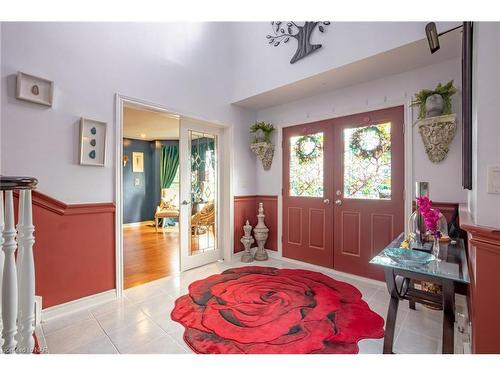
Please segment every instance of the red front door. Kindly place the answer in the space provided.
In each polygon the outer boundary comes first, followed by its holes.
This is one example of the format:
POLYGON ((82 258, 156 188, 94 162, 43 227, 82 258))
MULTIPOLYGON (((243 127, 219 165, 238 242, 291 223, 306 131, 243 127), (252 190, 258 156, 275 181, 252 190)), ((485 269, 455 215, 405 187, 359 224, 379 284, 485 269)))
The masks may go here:
POLYGON ((367 277, 382 279, 382 271, 369 265, 369 260, 391 241, 397 235, 403 231, 404 224, 403 169, 404 165, 403 134, 404 111, 403 106, 385 109, 287 128, 283 132, 283 256, 312 263, 367 277))
POLYGON ((377 279, 383 280, 383 273, 380 268, 369 264, 370 260, 404 230, 404 139, 403 135, 404 117, 404 106, 365 113, 335 119, 335 156, 334 160, 335 180, 335 226, 334 230, 335 268, 341 271, 377 279))
POLYGON ((283 135, 283 256, 289 258, 332 268, 333 264, 333 206, 331 202, 333 186, 333 170, 327 166, 332 165, 333 149, 333 129, 329 120, 315 123, 284 128, 283 135))

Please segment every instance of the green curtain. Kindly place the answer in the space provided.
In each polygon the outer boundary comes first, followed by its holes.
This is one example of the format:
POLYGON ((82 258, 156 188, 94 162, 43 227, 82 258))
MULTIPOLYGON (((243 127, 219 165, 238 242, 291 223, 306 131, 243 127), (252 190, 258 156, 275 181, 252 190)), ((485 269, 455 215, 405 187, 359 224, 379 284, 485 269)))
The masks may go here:
POLYGON ((171 145, 169 146, 162 146, 161 151, 161 172, 160 176, 162 188, 169 188, 174 180, 179 164, 179 155, 178 146, 171 145))

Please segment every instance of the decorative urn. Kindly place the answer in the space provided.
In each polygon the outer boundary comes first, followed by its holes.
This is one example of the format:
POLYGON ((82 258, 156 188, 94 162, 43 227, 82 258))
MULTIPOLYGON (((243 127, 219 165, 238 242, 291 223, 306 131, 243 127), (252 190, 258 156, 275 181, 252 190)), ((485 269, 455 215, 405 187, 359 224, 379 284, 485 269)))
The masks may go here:
POLYGON ((258 213, 257 218, 258 216, 258 222, 254 229, 254 236, 257 243, 257 250, 255 254, 254 259, 260 261, 264 261, 268 259, 268 255, 266 250, 264 246, 267 239, 269 230, 266 226, 264 222, 265 215, 264 214, 263 204, 262 201, 259 205, 258 213))
POLYGON ((240 240, 244 246, 244 250, 241 259, 242 262, 248 263, 253 262, 253 257, 250 249, 252 244, 256 241, 254 239, 251 235, 252 226, 250 225, 248 219, 243 227, 244 232, 244 236, 240 240))

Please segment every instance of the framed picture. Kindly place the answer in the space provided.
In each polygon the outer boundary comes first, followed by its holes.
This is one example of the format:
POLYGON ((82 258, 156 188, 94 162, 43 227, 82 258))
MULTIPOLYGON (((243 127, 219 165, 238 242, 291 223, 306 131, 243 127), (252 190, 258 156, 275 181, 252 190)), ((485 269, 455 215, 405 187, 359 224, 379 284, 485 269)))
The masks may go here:
POLYGON ((80 121, 80 165, 99 166, 104 167, 105 163, 106 145, 106 123, 88 119, 82 117, 80 121))
POLYGON ((44 105, 51 107, 53 99, 53 82, 49 80, 24 73, 18 71, 17 75, 16 94, 16 98, 22 100, 44 105))
POLYGON ((141 152, 133 152, 132 155, 132 172, 144 172, 144 154, 141 152))

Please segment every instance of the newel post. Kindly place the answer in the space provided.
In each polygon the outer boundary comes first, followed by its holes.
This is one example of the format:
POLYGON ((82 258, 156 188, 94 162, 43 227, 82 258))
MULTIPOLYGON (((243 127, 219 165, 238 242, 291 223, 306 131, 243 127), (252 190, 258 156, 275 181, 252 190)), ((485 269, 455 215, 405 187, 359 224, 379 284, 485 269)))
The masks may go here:
POLYGON ((17 273, 14 253, 17 246, 15 238, 16 234, 14 223, 14 214, 13 191, 8 189, 5 193, 5 207, 4 220, 5 222, 3 232, 4 242, 2 246, 2 250, 4 255, 4 263, 2 285, 2 320, 3 324, 2 337, 4 341, 2 348, 4 353, 14 353, 16 346, 16 341, 15 337, 17 332, 17 324, 16 324, 18 304, 17 296, 17 273))
POLYGON ((32 194, 31 190, 20 191, 20 210, 19 215, 20 219, 19 230, 21 234, 18 239, 19 247, 22 251, 21 259, 18 259, 19 268, 19 311, 18 315, 19 337, 18 345, 16 349, 17 353, 32 354, 34 347, 34 340, 33 336, 35 313, 35 273, 33 253, 33 245, 35 241, 33 234, 34 230, 32 215, 32 194))

